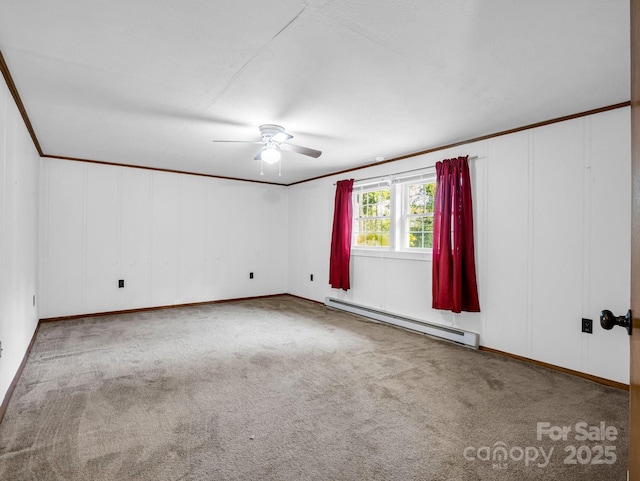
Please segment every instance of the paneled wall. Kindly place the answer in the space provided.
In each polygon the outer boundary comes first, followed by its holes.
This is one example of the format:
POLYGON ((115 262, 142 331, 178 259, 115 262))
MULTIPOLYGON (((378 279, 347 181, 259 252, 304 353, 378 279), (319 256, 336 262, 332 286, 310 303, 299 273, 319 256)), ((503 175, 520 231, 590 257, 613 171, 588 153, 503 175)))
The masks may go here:
POLYGON ((61 160, 43 159, 41 175, 41 318, 159 306, 283 293, 287 291, 287 195, 285 187, 61 160), (125 280, 125 288, 118 288, 119 279, 125 280))
POLYGON ((289 293, 320 301, 332 296, 434 322, 455 326, 480 333, 481 345, 621 382, 629 383, 629 340, 625 330, 602 331, 598 323, 599 311, 606 308, 623 315, 629 306, 630 198, 630 157, 629 108, 624 108, 563 122, 351 173, 355 179, 431 166, 439 160, 460 155, 478 156, 471 161, 476 229, 476 261, 482 313, 457 315, 431 310, 431 261, 352 255, 352 289, 347 292, 331 289, 327 283, 335 181, 349 176, 343 175, 289 187, 289 293), (581 333, 582 317, 594 319, 594 334, 581 333))
POLYGON ((38 315, 34 299, 37 287, 38 183, 38 154, 26 129, 24 123, 6 86, 3 82, 0 91, 0 340, 2 347, 0 362, 0 403, 3 400, 24 356, 37 325, 38 315))
MULTIPOLYGON (((593 115, 354 172, 355 179, 434 165, 438 160, 463 154, 479 157, 471 162, 474 187, 478 276, 482 313, 457 315, 431 310, 431 261, 353 255, 352 291, 332 290, 327 283, 335 181, 346 176, 321 179, 290 188, 42 158, 40 177, 40 234, 34 226, 36 189, 11 192, 11 165, 4 169, 3 225, 13 221, 16 227, 3 229, 2 248, 4 265, 28 274, 15 288, 16 276, 3 279, 2 293, 11 293, 11 302, 2 304, 2 310, 18 309, 29 326, 23 333, 12 327, 10 336, 18 336, 24 344, 33 331, 35 310, 30 303, 36 276, 30 273, 37 256, 29 251, 29 243, 40 239, 40 273, 39 314, 42 318, 281 293, 285 292, 320 301, 328 295, 427 320, 479 332, 482 345, 618 381, 628 382, 628 338, 624 330, 603 331, 598 325, 598 312, 606 307, 622 315, 629 305, 629 221, 630 215, 629 108, 593 115), (581 317, 594 319, 594 334, 580 333, 581 317), (5 200, 14 195, 23 196, 19 202, 5 200), (125 288, 118 288, 117 279, 125 279, 125 288)), ((4 99, 3 109, 7 118, 16 115, 4 99)), ((26 133, 22 133, 25 151, 31 149, 26 133)), ((36 170, 19 173, 35 180, 36 170)), ((5 121, 5 131, 18 128, 12 122, 5 121)))

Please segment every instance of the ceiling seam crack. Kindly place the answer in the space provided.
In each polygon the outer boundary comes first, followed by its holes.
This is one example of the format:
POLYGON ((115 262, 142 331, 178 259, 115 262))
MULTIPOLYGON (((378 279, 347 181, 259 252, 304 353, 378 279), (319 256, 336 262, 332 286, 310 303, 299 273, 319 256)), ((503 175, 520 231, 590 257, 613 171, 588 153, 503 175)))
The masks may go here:
POLYGON ((220 98, 224 95, 234 82, 237 77, 247 68, 249 64, 261 54, 265 49, 269 45, 286 30, 304 13, 307 8, 307 4, 282 28, 266 42, 263 46, 258 49, 258 51, 247 60, 230 79, 225 87, 215 97, 207 106, 205 110, 210 108, 217 103, 220 98))

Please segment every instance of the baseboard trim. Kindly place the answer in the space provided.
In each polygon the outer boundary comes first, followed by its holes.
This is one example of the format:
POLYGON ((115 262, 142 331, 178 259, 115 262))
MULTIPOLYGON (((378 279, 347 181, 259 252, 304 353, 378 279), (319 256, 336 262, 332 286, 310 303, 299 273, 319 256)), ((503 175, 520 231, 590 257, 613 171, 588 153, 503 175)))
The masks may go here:
POLYGON ((629 391, 629 385, 615 381, 574 370, 536 360, 499 350, 483 346, 479 346, 479 350, 501 355, 539 366, 586 379, 607 386, 629 391))
MULTIPOLYGON (((629 385, 593 375, 547 363, 522 356, 491 348, 480 345, 478 348, 479 350, 505 356, 542 367, 589 380, 593 382, 623 390, 629 391, 629 385)), ((324 306, 325 303, 293 294, 286 294, 292 297, 324 306)))
MULTIPOLYGON (((21 376, 36 339, 41 323, 69 320, 91 317, 96 317, 168 309, 206 305, 287 296, 296 298, 324 306, 322 302, 287 293, 237 298, 162 306, 113 311, 47 318, 40 319, 21 363, 0 406, 0 422, 1 424, 13 393, 21 376)), ((536 360, 484 346, 479 346, 479 350, 508 357, 532 364, 586 379, 604 385, 628 391, 629 385, 615 381, 536 360)))
MULTIPOLYGON (((480 345, 478 348, 479 350, 505 356, 542 367, 589 380, 600 384, 619 389, 629 391, 629 385, 593 375, 547 363, 522 356, 491 348, 480 345)), ((300 296, 289 294, 289 296, 324 306, 323 302, 318 301, 300 296)))
POLYGON ((285 294, 288 296, 299 299, 305 301, 311 302, 319 305, 324 306, 324 302, 318 301, 308 298, 292 294, 285 294))
POLYGON ((75 315, 45 318, 40 319, 39 323, 49 322, 53 322, 95 317, 135 313, 158 310, 171 309, 198 306, 234 302, 269 298, 290 295, 285 293, 278 294, 273 294, 269 295, 235 298, 207 301, 169 305, 130 309, 125 310, 109 311, 93 313, 79 314, 75 315))
POLYGON ((0 407, 0 424, 1 424, 9 404, 10 400, 25 367, 38 333, 40 325, 40 323, 38 323, 32 337, 28 347, 26 351, 22 361, 6 393, 3 401, 0 407))

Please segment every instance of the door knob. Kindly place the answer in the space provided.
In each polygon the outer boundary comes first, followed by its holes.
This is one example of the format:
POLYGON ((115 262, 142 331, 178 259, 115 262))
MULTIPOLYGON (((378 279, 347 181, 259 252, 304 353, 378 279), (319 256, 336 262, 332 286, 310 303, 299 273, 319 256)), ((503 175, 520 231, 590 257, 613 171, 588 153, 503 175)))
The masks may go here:
POLYGON ((633 334, 632 333, 632 314, 630 309, 625 316, 616 316, 609 310, 602 310, 600 316, 600 323, 603 329, 609 330, 617 325, 623 327, 627 329, 629 335, 633 334))

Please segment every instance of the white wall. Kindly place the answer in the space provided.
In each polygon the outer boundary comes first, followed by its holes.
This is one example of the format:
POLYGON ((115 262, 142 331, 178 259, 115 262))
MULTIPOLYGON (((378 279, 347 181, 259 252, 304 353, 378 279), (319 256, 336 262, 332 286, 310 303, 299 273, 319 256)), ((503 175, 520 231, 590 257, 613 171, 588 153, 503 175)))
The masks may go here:
POLYGON ((36 293, 37 277, 37 247, 38 225, 37 219, 38 155, 9 91, 3 83, 0 89, 0 340, 3 349, 0 359, 0 403, 3 400, 24 356, 37 325, 38 317, 37 309, 33 304, 33 297, 36 293))
POLYGON ((61 160, 43 159, 41 175, 41 294, 40 317, 44 318, 283 293, 287 291, 287 198, 286 187, 61 160), (125 279, 125 288, 118 289, 118 279, 125 279), (249 280, 249 272, 254 272, 254 280, 249 280))
POLYGON ((50 159, 41 159, 40 190, 40 314, 42 318, 281 293, 285 292, 320 301, 328 295, 434 322, 451 324, 479 333, 485 346, 622 382, 628 382, 629 341, 625 330, 603 331, 598 324, 599 311, 606 308, 623 315, 629 304, 630 170, 629 108, 625 108, 534 129, 354 172, 355 179, 433 165, 439 160, 459 155, 479 156, 472 163, 476 228, 476 258, 482 313, 457 315, 431 310, 431 262, 354 255, 352 259, 352 289, 347 293, 329 288, 327 280, 335 182, 345 175, 284 187, 50 159), (580 333, 581 317, 594 319, 594 335, 580 333), (117 279, 125 279, 126 287, 118 290, 117 279))
POLYGON ((479 333, 481 345, 621 382, 629 383, 629 339, 625 330, 603 331, 598 324, 599 311, 607 308, 622 316, 629 306, 630 204, 630 108, 624 108, 495 138, 431 154, 289 187, 289 293, 319 301, 332 296, 434 322, 450 324, 479 333), (480 157, 470 162, 474 184, 474 203, 476 230, 476 253, 481 313, 455 315, 431 309, 431 262, 352 255, 352 288, 348 293, 328 287, 328 270, 335 181, 350 176, 357 179, 435 165, 438 160, 466 154, 480 157), (594 334, 581 333, 581 317, 594 319, 594 334))

